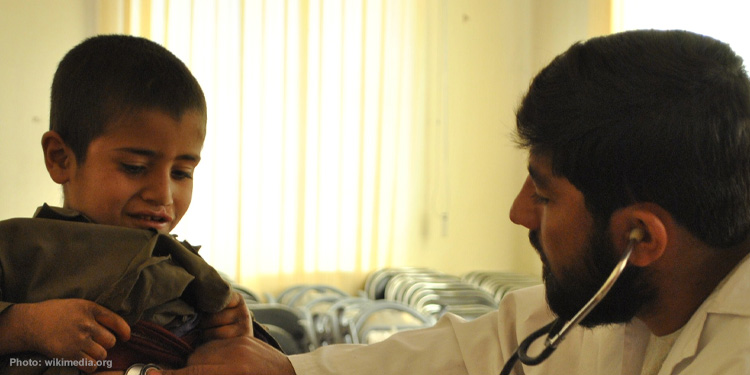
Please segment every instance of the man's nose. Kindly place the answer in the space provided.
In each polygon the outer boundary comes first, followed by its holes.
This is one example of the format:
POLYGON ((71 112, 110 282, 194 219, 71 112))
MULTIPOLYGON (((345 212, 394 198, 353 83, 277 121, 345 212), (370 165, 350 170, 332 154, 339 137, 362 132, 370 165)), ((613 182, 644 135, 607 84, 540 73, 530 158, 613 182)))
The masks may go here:
POLYGON ((534 183, 528 175, 513 203, 510 210, 510 220, 514 223, 525 227, 531 230, 537 229, 539 220, 536 206, 533 199, 534 189, 534 183))

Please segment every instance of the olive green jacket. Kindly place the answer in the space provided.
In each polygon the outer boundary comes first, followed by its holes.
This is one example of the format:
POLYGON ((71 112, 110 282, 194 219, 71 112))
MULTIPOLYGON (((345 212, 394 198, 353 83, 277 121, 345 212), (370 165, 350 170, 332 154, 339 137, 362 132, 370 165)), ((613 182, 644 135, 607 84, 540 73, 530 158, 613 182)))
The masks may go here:
MULTIPOLYGON (((232 287, 197 254, 197 249, 168 235, 159 234, 154 231, 95 224, 78 212, 45 206, 38 210, 34 218, 20 218, 0 221, 0 313, 15 303, 29 303, 60 298, 79 298, 93 301, 119 314, 131 325, 139 320, 144 319, 169 328, 175 328, 194 320, 195 314, 202 312, 218 312, 227 305, 232 287)), ((9 365, 9 358, 23 358, 15 355, 1 357, 0 373, 40 373, 21 368, 3 367, 9 365)))

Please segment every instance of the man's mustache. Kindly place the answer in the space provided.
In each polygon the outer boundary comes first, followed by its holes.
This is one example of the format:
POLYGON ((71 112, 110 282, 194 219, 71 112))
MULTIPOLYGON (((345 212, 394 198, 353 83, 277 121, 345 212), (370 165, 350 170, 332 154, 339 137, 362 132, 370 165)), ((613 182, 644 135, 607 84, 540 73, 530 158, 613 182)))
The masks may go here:
POLYGON ((540 256, 544 258, 544 254, 542 246, 539 237, 538 231, 532 230, 528 233, 529 240, 533 248, 538 252, 540 256))

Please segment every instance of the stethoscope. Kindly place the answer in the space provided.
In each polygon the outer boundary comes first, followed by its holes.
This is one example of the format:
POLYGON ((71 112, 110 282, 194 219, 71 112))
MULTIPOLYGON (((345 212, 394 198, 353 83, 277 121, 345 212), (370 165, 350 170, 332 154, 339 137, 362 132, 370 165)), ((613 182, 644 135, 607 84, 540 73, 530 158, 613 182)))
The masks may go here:
POLYGON ((608 293, 622 273, 626 266, 629 258, 636 244, 643 239, 645 233, 639 228, 632 230, 629 236, 629 241, 626 250, 612 272, 597 292, 571 320, 564 323, 558 318, 531 334, 521 342, 516 350, 506 362, 499 375, 508 375, 517 361, 530 366, 538 365, 547 359, 555 350, 571 329, 578 325, 601 301, 608 293), (547 335, 544 345, 544 349, 536 356, 530 356, 527 351, 532 343, 545 334, 547 335))

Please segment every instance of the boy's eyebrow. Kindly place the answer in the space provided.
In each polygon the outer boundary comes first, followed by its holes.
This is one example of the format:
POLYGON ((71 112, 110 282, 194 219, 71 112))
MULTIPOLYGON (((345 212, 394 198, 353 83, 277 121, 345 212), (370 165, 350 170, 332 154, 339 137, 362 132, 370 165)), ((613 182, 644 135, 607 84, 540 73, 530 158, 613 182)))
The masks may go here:
MULTIPOLYGON (((158 156, 158 152, 148 149, 133 148, 127 147, 117 149, 117 151, 129 153, 152 158, 158 156)), ((177 156, 176 159, 196 162, 196 163, 200 161, 200 156, 192 154, 183 154, 177 156)))

